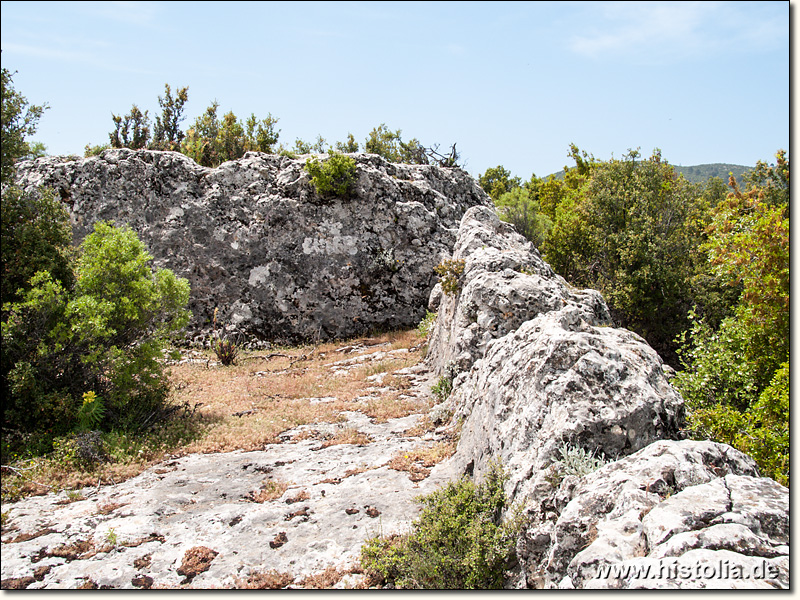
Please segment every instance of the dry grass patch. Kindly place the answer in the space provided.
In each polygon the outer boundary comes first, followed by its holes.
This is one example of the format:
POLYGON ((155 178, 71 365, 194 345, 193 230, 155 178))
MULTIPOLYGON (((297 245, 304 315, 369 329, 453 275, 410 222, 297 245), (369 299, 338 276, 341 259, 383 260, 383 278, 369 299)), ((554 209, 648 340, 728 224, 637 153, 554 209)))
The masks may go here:
POLYGON ((304 578, 300 583, 300 586, 307 589, 332 589, 348 572, 339 570, 336 567, 330 566, 323 571, 304 578))
POLYGON ((288 573, 272 570, 265 573, 255 573, 251 574, 245 579, 236 578, 235 583, 237 589, 282 589, 292 584, 294 580, 293 576, 288 573))
POLYGON ((429 447, 419 447, 407 452, 397 454, 389 461, 388 466, 392 469, 399 471, 405 471, 410 473, 410 479, 415 482, 424 479, 430 475, 430 468, 453 455, 455 451, 455 444, 452 442, 438 442, 429 447))
MULTIPOLYGON (((4 501, 53 491, 119 483, 162 461, 167 455, 180 456, 191 453, 202 453, 259 450, 270 444, 279 443, 281 433, 301 425, 343 422, 342 411, 359 410, 380 422, 427 410, 430 402, 400 396, 400 391, 390 392, 366 402, 358 400, 374 393, 375 383, 366 380, 370 375, 385 373, 381 386, 402 390, 410 385, 407 378, 393 375, 397 370, 418 363, 423 355, 418 346, 423 340, 414 329, 348 341, 340 341, 263 353, 242 352, 236 365, 225 366, 214 364, 211 351, 198 354, 209 359, 174 363, 167 368, 173 391, 170 402, 187 408, 155 429, 143 434, 103 434, 114 438, 108 451, 113 461, 100 464, 94 471, 83 471, 80 467, 49 457, 14 463, 25 476, 3 470, 2 495, 4 501), (400 349, 412 350, 407 353, 369 358, 343 375, 334 377, 331 364, 347 359, 400 349), (312 402, 311 398, 334 397, 332 402, 312 402)), ((347 432, 325 443, 369 443, 369 438, 355 432, 347 432)))
POLYGON ((367 435, 357 430, 356 428, 348 427, 339 431, 332 437, 323 441, 322 446, 323 448, 335 445, 343 444, 364 445, 371 443, 372 439, 367 435))
POLYGON ((406 396, 402 396, 399 392, 393 392, 367 401, 366 406, 361 409, 362 412, 380 424, 394 418, 399 418, 414 414, 427 412, 432 407, 432 403, 429 398, 419 399, 406 396))
POLYGON ((262 503, 274 500, 281 497, 289 487, 288 483, 278 480, 269 479, 264 482, 259 490, 249 492, 245 497, 246 500, 258 503, 262 503))

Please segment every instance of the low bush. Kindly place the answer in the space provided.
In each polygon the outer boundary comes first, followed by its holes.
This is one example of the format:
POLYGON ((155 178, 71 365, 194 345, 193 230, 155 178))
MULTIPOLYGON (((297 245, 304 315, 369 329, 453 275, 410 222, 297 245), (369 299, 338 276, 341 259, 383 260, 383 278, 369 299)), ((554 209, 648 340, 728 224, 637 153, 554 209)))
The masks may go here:
POLYGON ((372 582, 393 584, 396 588, 414 589, 502 589, 507 573, 516 563, 515 543, 523 522, 518 511, 512 510, 513 517, 503 517, 510 507, 503 488, 507 477, 499 465, 494 465, 483 483, 477 485, 468 479, 452 482, 431 494, 416 499, 424 507, 420 517, 414 521, 410 534, 370 538, 361 549, 361 565, 372 582))
POLYGON ((450 295, 456 295, 460 290, 461 284, 460 279, 464 272, 465 266, 465 261, 461 259, 454 259, 450 260, 445 260, 434 269, 436 273, 440 276, 440 282, 444 293, 450 295))
POLYGON ((311 176, 311 183, 319 196, 333 196, 344 197, 349 193, 356 178, 357 165, 352 158, 334 152, 326 161, 322 162, 315 159, 307 159, 305 167, 307 171, 311 176))

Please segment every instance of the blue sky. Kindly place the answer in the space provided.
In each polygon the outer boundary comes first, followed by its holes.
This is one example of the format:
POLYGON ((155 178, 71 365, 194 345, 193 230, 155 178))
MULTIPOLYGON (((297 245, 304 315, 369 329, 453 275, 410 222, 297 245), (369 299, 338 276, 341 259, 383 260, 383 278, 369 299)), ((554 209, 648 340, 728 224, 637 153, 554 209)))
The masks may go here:
POLYGON ((222 112, 279 118, 280 142, 291 147, 297 137, 312 142, 319 134, 330 142, 344 140, 350 131, 362 145, 370 131, 381 123, 427 145, 456 143, 468 170, 474 176, 499 163, 521 178, 552 173, 572 162, 567 158, 570 142, 604 160, 638 147, 647 156, 657 146, 665 159, 677 166, 719 162, 753 165, 758 159, 771 162, 777 148, 789 149, 789 2, 300 2, 133 2, 2 2, 2 66, 16 72, 14 86, 33 103, 50 104, 33 139, 45 143, 50 154, 82 153, 85 145, 107 143, 113 114, 126 114, 133 103, 155 115, 165 85, 190 87, 184 129, 216 98, 222 112))

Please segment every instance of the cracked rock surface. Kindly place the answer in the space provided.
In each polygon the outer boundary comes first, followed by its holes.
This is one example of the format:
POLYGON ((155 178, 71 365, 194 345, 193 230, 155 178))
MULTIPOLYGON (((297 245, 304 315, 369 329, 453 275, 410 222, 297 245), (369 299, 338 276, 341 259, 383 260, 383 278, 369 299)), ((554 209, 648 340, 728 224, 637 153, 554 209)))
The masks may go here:
POLYGON ((133 227, 159 265, 190 281, 191 335, 200 340, 209 329, 217 307, 219 323, 249 339, 283 343, 350 338, 378 328, 415 327, 425 315, 425 306, 436 279, 434 267, 450 254, 464 210, 479 204, 490 206, 492 201, 466 172, 458 168, 390 163, 375 155, 351 154, 357 165, 357 181, 345 198, 318 197, 304 168, 306 159, 250 152, 239 160, 227 162, 214 169, 203 167, 178 152, 116 149, 91 158, 47 157, 19 163, 17 184, 26 189, 50 187, 69 209, 77 243, 92 231, 96 221, 110 220, 133 227))

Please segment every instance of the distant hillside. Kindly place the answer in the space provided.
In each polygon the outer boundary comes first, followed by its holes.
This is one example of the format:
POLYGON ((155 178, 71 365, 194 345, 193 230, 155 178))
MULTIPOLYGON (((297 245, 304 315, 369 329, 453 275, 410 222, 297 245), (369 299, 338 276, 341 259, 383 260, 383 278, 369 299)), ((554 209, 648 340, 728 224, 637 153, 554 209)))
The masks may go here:
MULTIPOLYGON (((753 167, 724 163, 713 163, 691 166, 673 166, 676 171, 683 174, 688 181, 695 183, 702 183, 713 177, 719 177, 727 184, 729 173, 733 173, 737 180, 741 182, 743 176, 753 170, 753 167)), ((562 179, 564 175, 563 170, 553 174, 556 179, 562 179)))
POLYGON ((723 163, 715 163, 692 166, 674 166, 675 170, 683 174, 688 181, 697 183, 704 182, 713 177, 718 177, 727 183, 729 174, 733 173, 737 180, 741 181, 743 176, 753 170, 753 167, 723 163))

